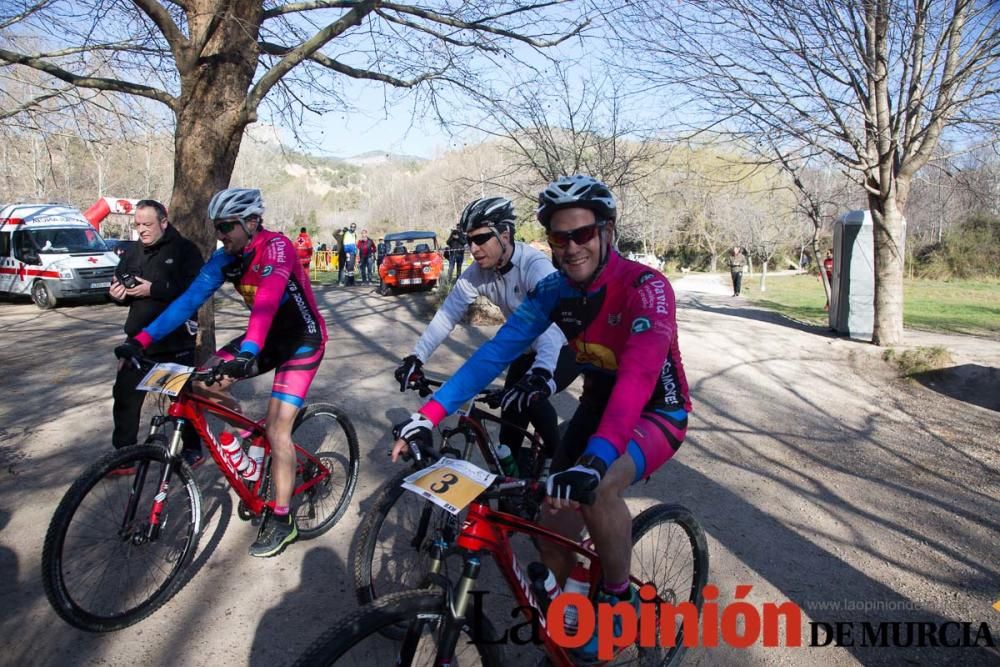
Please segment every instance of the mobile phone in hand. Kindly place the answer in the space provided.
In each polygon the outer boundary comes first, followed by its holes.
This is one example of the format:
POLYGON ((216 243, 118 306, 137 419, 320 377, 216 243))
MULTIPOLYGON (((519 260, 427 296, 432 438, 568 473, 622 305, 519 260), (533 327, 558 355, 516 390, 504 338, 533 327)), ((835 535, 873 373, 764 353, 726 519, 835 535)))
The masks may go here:
POLYGON ((135 276, 131 273, 127 272, 122 272, 118 277, 119 281, 125 288, 130 289, 136 287, 139 283, 135 276))

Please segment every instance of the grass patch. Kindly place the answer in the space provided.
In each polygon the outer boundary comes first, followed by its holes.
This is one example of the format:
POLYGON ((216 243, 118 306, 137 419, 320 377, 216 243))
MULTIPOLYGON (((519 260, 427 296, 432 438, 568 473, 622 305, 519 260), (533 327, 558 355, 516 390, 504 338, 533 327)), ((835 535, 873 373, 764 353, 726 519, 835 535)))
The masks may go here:
POLYGON ((886 349, 882 356, 883 360, 895 366, 903 376, 911 376, 948 367, 953 365, 953 359, 945 348, 938 346, 931 347, 917 347, 900 352, 893 348, 886 349))
MULTIPOLYGON (((904 281, 904 325, 911 328, 950 333, 985 335, 1000 335, 1000 282, 994 281, 913 279, 904 281)), ((818 325, 826 325, 828 321, 823 290, 818 278, 809 275, 767 277, 767 292, 758 291, 759 277, 744 278, 744 293, 760 305, 798 320, 818 325)))

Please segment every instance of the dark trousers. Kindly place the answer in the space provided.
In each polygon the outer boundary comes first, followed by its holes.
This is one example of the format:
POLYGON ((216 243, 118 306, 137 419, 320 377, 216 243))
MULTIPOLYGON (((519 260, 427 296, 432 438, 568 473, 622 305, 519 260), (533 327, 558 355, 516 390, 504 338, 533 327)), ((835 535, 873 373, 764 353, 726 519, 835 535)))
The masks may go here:
POLYGON ((371 282, 371 259, 368 255, 360 258, 360 270, 362 282, 367 283, 371 282))
POLYGON ((461 274, 464 261, 464 251, 451 251, 448 256, 449 266, 448 278, 449 282, 455 280, 461 274))
MULTIPOLYGON (((524 438, 523 430, 530 423, 541 438, 547 455, 552 456, 559 444, 558 415, 549 400, 536 401, 523 413, 510 410, 502 414, 502 418, 508 423, 502 425, 499 434, 499 441, 511 448, 516 460, 524 438)), ((563 391, 577 376, 579 372, 573 350, 567 345, 561 349, 554 375, 557 393, 563 391)), ((534 352, 521 356, 512 363, 507 371, 504 387, 510 389, 531 367, 535 358, 534 352)))
MULTIPOLYGON (((118 372, 113 389, 113 416, 114 428, 111 443, 116 449, 138 443, 138 433, 142 408, 147 392, 135 390, 138 384, 148 371, 137 369, 130 363, 125 363, 118 372)), ((149 359, 158 362, 169 362, 189 366, 195 366, 195 350, 146 355, 149 359)), ((184 448, 198 451, 201 447, 199 438, 192 426, 188 423, 182 433, 184 448)))
POLYGON ((732 282, 733 283, 734 295, 737 295, 741 293, 742 272, 731 272, 732 282))

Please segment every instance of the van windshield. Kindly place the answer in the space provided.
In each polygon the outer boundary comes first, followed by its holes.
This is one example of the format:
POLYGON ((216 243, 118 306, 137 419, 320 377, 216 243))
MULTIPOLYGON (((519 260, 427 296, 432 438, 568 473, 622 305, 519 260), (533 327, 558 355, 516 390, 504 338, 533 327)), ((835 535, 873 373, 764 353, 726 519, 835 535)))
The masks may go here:
POLYGON ((28 230, 29 235, 40 253, 86 253, 105 252, 109 249, 95 229, 80 228, 53 228, 28 230))

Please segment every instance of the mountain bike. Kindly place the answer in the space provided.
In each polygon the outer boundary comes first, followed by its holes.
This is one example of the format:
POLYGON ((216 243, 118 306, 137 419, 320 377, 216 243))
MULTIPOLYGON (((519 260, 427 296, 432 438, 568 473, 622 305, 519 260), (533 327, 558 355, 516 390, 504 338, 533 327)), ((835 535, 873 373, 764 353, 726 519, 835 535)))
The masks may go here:
MULTIPOLYGON (((364 605, 386 593, 417 587, 428 568, 431 547, 440 534, 448 543, 457 537, 462 521, 461 515, 453 515, 432 502, 403 491, 402 482, 414 470, 405 468, 378 490, 362 520, 349 557, 359 604, 364 605)), ((502 475, 498 453, 488 425, 505 425, 504 419, 486 410, 483 406, 494 409, 499 406, 503 390, 488 389, 478 394, 458 410, 459 420, 455 427, 442 430, 438 455, 471 461, 475 455, 493 473, 502 475)), ((539 435, 519 428, 530 442, 523 450, 521 478, 536 480, 544 474, 545 454, 539 435)), ((536 506, 510 498, 505 507, 533 518, 536 506)), ((423 395, 429 394, 431 387, 440 386, 440 381, 426 378, 414 387, 423 395)))
MULTIPOLYGON (((473 592, 484 555, 493 558, 519 609, 532 624, 550 664, 567 667, 574 664, 572 655, 551 637, 547 623, 534 620, 545 617, 543 604, 535 594, 524 569, 511 547, 511 538, 517 534, 555 543, 576 553, 589 567, 589 598, 594 601, 601 578, 601 561, 589 541, 576 542, 518 516, 493 510, 487 502, 514 495, 539 503, 544 492, 538 482, 497 479, 469 505, 465 520, 453 544, 438 538, 433 545, 431 563, 426 582, 437 587, 386 594, 343 619, 314 642, 295 664, 303 666, 332 665, 485 665, 490 667, 508 664, 500 647, 503 637, 479 607, 473 592), (456 583, 438 573, 444 558, 450 552, 460 552, 464 562, 461 576, 456 583), (398 627, 404 628, 402 635, 385 632, 398 627)), ((708 570, 708 552, 704 533, 690 511, 678 505, 657 504, 640 513, 632 522, 632 582, 637 586, 650 582, 657 590, 653 604, 668 603, 674 606, 688 602, 700 613, 708 570)), ((685 635, 698 632, 697 624, 686 618, 675 624, 672 636, 659 633, 663 630, 657 618, 655 640, 625 647, 615 658, 615 664, 677 665, 683 655, 685 635)))
MULTIPOLYGON (((103 632, 121 629, 146 618, 177 593, 187 580, 185 569, 190 565, 202 530, 202 492, 182 454, 181 426, 191 424, 240 501, 237 513, 242 520, 260 519, 261 531, 273 508, 270 467, 270 448, 263 421, 254 421, 191 390, 191 382, 215 383, 220 377, 218 367, 177 374, 185 367, 157 365, 152 368, 159 376, 160 413, 153 417, 146 442, 114 450, 97 460, 74 482, 59 503, 46 534, 42 558, 43 585, 50 603, 63 620, 84 631, 103 632), (243 479, 209 425, 207 414, 246 434, 244 440, 263 448, 264 458, 259 477, 253 482, 243 479)), ((342 410, 330 404, 314 404, 299 411, 292 433, 296 454, 296 476, 291 506, 301 539, 313 538, 329 530, 345 511, 357 482, 359 461, 357 431, 342 410)))

